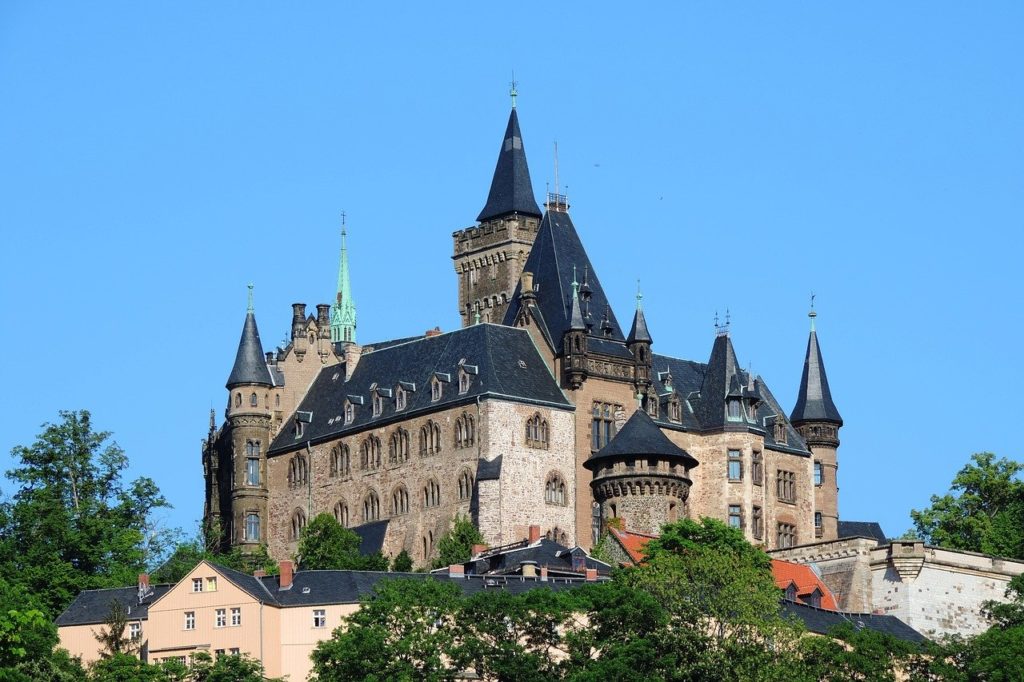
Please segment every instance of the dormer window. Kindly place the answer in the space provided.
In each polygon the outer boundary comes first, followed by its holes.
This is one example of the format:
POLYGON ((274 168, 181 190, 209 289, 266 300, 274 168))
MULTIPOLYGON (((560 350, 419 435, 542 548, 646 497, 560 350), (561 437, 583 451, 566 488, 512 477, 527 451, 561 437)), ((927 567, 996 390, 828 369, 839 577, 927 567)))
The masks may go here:
POLYGON ((795 602, 797 597, 797 590, 795 584, 791 583, 786 587, 785 593, 785 599, 788 601, 795 602))
POLYGON ((396 411, 400 411, 406 408, 407 400, 407 394, 404 388, 400 386, 396 390, 396 411))
POLYGON ((354 406, 351 402, 347 401, 345 403, 344 410, 345 416, 344 421, 346 425, 353 423, 355 414, 354 411, 354 406))
POLYGON ((441 383, 436 376, 432 379, 431 386, 431 401, 436 402, 441 399, 442 395, 442 387, 441 383))
POLYGON ((294 437, 297 439, 303 437, 304 433, 304 423, 296 419, 294 426, 294 437))
POLYGON ((727 416, 729 421, 741 421, 743 418, 741 403, 738 398, 729 398, 727 401, 727 416))
POLYGON ((822 593, 818 587, 815 587, 813 591, 805 597, 805 601, 807 605, 812 607, 819 608, 821 607, 821 601, 822 593))
POLYGON ((780 444, 787 444, 787 431, 785 421, 782 417, 777 416, 774 425, 774 440, 780 444))
POLYGON ((676 423, 681 423, 681 404, 677 397, 673 396, 670 400, 668 404, 669 420, 676 423))
POLYGON ((459 375, 459 394, 465 394, 469 390, 470 382, 470 376, 465 370, 460 370, 459 375))
POLYGON ((382 414, 383 406, 383 398, 378 394, 374 394, 372 404, 373 416, 378 417, 382 414))

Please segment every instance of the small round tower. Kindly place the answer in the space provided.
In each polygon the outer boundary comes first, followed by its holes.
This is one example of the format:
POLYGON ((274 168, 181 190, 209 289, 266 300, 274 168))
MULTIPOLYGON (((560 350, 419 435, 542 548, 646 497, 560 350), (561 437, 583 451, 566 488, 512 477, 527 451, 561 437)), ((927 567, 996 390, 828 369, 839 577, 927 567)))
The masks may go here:
POLYGON ((659 534, 663 525, 685 516, 684 507, 692 482, 688 471, 698 465, 698 460, 670 441, 645 411, 637 410, 608 444, 588 459, 584 464, 593 474, 591 485, 595 499, 600 506, 603 526, 611 518, 620 518, 626 530, 653 535, 659 534))

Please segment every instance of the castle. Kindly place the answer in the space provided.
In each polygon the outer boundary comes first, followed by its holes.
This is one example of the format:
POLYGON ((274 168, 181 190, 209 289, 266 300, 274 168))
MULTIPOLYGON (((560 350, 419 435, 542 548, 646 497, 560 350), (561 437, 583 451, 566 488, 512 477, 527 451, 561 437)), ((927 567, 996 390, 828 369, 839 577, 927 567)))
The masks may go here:
POLYGON ((680 518, 716 517, 742 529, 751 541, 772 549, 838 538, 837 450, 842 419, 832 400, 811 312, 811 328, 797 403, 788 418, 763 379, 741 369, 726 325, 718 328, 706 363, 656 353, 639 294, 629 329, 621 327, 570 216, 567 197, 549 193, 543 212, 536 202, 514 100, 485 205, 474 226, 453 233, 461 330, 359 345, 344 231, 336 299, 308 315, 304 304, 293 304, 290 343, 265 354, 250 299, 234 364, 228 376, 225 420, 218 426, 213 413, 202 453, 206 486, 204 519, 224 545, 250 550, 264 543, 277 559, 294 555, 302 528, 313 516, 327 511, 388 556, 405 549, 419 565, 431 561, 437 541, 457 514, 470 517, 491 546, 521 540, 532 524, 563 544, 590 548, 613 518, 633 532, 656 533, 662 524, 680 518))

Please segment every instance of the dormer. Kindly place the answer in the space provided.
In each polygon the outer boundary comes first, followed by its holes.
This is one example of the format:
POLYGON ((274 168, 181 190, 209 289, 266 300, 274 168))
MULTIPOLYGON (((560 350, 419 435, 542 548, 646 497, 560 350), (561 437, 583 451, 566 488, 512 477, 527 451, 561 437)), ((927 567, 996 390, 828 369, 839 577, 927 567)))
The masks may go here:
POLYGON ((294 438, 299 439, 305 436, 307 427, 312 421, 312 412, 306 411, 296 411, 293 427, 294 438))
POLYGON ((463 361, 460 365, 458 373, 459 390, 459 394, 462 395, 468 392, 471 385, 473 376, 478 375, 478 367, 474 365, 468 365, 463 361))
POLYGON ((395 389, 395 399, 396 411, 403 411, 408 405, 408 393, 415 391, 415 384, 408 382, 399 382, 398 386, 395 389))
POLYGON ((443 384, 452 382, 450 374, 439 372, 435 372, 431 380, 431 402, 438 402, 443 396, 443 384))

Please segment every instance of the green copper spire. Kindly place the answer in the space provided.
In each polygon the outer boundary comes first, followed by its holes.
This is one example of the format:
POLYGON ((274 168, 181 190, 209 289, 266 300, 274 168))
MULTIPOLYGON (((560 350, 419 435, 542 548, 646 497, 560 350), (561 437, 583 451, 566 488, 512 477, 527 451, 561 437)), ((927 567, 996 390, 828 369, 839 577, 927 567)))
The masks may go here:
POLYGON ((342 216, 341 245, 340 262, 337 286, 336 300, 331 311, 331 336, 332 342, 356 343, 356 308, 352 298, 346 239, 345 215, 343 211, 342 216))

